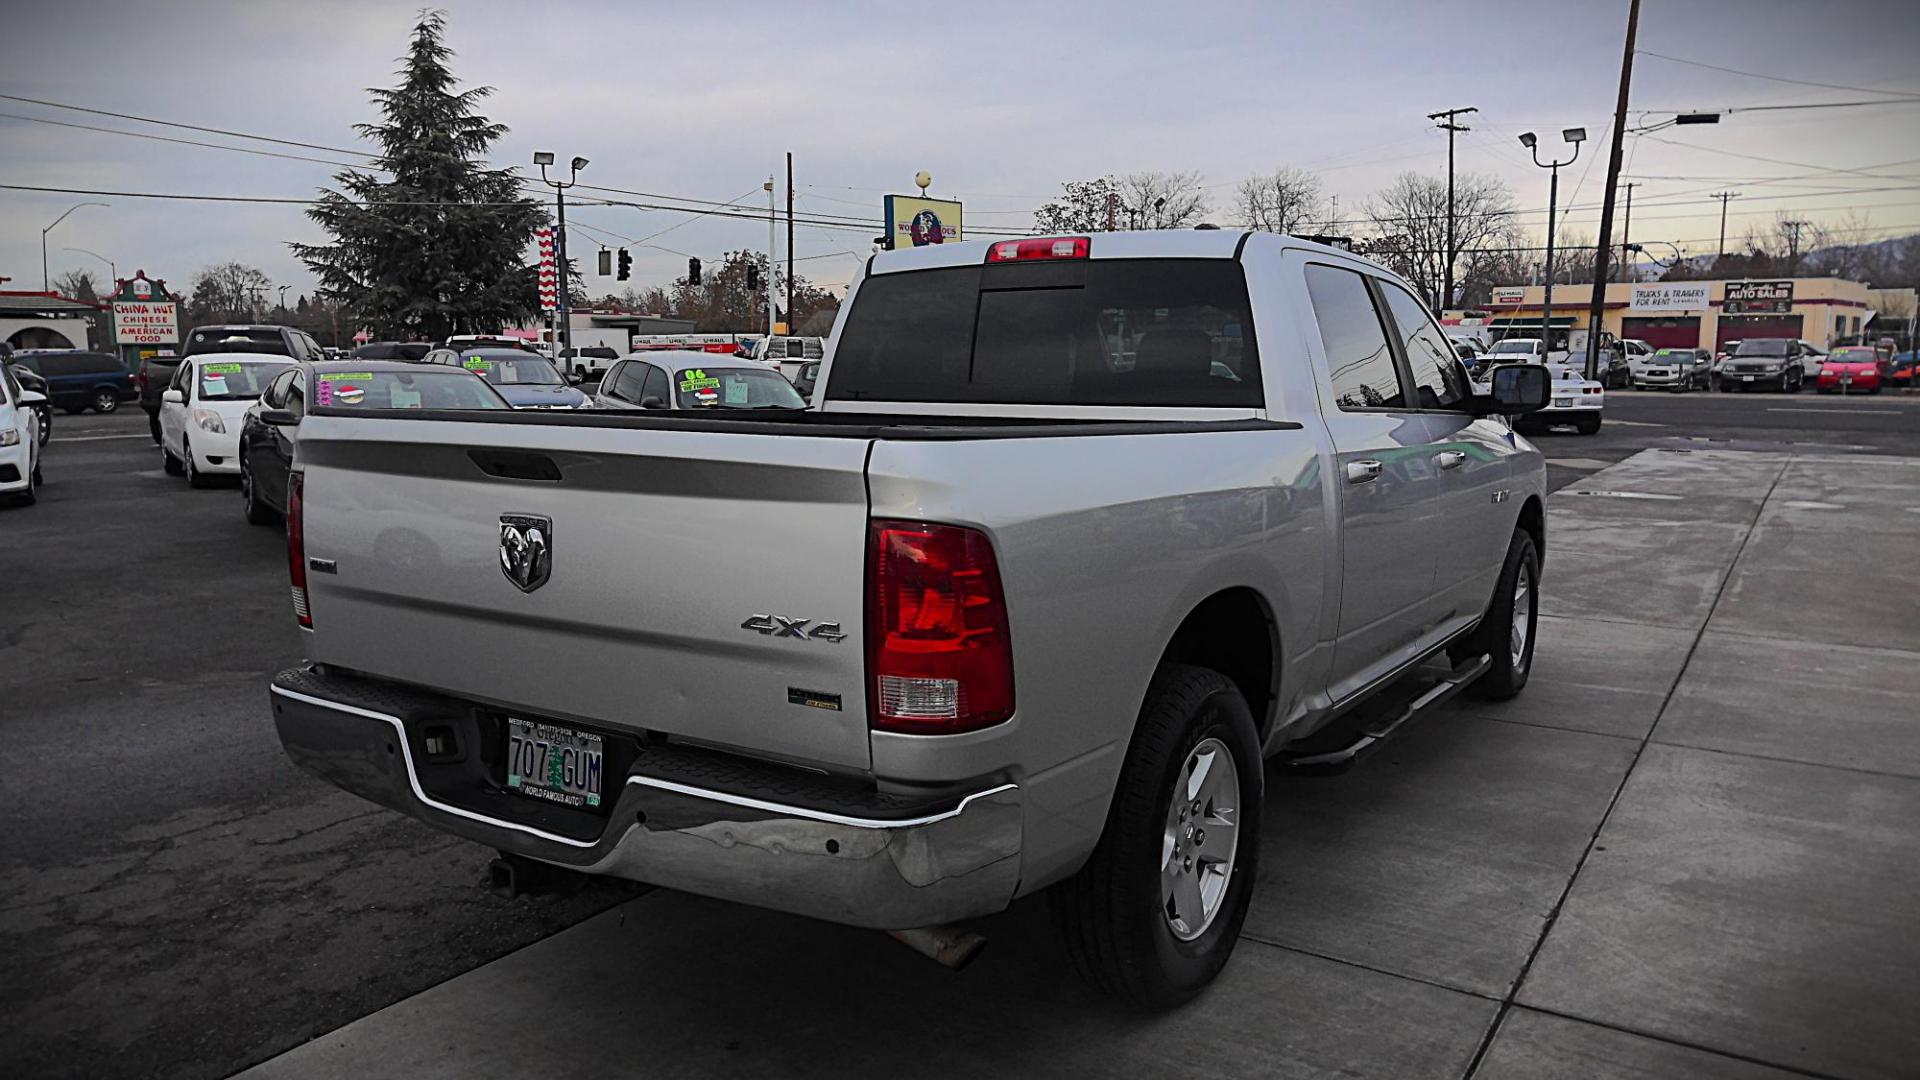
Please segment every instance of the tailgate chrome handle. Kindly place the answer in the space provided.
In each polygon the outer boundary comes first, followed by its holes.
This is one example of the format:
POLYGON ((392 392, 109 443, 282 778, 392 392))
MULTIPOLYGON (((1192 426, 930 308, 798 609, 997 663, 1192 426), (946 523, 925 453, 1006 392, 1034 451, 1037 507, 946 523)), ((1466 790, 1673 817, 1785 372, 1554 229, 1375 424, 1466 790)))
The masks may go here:
POLYGON ((1383 470, 1383 463, 1377 460, 1366 459, 1349 462, 1346 466, 1346 474, 1348 482, 1354 484, 1360 484, 1372 482, 1380 476, 1383 470))
POLYGON ((1464 452, 1455 450, 1443 451, 1436 455, 1435 459, 1441 469, 1448 470, 1457 468, 1465 464, 1467 456, 1464 452))

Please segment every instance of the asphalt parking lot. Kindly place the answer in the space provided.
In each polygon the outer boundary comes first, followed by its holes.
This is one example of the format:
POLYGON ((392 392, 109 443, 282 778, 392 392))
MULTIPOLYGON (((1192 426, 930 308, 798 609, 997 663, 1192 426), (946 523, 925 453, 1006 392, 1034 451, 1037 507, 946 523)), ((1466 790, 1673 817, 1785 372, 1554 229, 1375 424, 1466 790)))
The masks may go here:
POLYGON ((1342 778, 1279 778, 1270 790, 1261 890, 1229 974, 1191 1008, 1148 1018, 1091 999, 1065 974, 1040 904, 988 921, 989 951, 957 976, 876 935, 639 887, 597 882, 563 895, 499 900, 479 887, 487 852, 354 800, 289 765, 266 722, 265 678, 299 658, 278 532, 245 524, 234 490, 195 491, 162 474, 141 413, 59 418, 39 507, 0 511, 0 536, 17 568, 0 611, 0 798, 14 826, 0 850, 0 950, 13 961, 0 996, 0 1059, 23 1076, 179 1076, 516 1075, 539 1069, 676 1075, 861 1075, 881 1072, 1323 1076, 1908 1076, 1920 1051, 1910 1005, 1920 998, 1920 593, 1906 567, 1920 548, 1920 398, 1617 393, 1599 436, 1542 435, 1554 487, 1539 664, 1527 694, 1427 721, 1342 778))

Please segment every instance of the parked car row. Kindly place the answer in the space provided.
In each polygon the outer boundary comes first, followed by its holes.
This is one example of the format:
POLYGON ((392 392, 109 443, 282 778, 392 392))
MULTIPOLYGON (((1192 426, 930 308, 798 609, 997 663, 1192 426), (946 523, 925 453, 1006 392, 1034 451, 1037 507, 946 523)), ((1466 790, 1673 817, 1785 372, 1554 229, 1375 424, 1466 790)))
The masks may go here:
POLYGON ((0 501, 29 505, 37 500, 36 490, 42 481, 40 461, 44 442, 41 432, 41 406, 46 403, 45 395, 22 386, 11 365, 0 364, 0 501))

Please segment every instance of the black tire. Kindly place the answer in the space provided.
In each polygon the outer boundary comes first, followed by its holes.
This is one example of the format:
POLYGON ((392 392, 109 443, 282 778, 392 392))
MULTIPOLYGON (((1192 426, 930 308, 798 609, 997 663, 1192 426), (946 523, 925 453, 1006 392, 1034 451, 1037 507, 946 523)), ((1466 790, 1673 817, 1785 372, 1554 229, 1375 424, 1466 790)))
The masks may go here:
POLYGON ((1491 604, 1480 625, 1463 643, 1449 650, 1456 663, 1477 655, 1488 655, 1493 663, 1488 671, 1465 688, 1466 695, 1485 700, 1507 700, 1517 695, 1528 682, 1537 634, 1539 562, 1533 538, 1523 529, 1515 529, 1491 604), (1516 598, 1523 568, 1529 585, 1524 637, 1517 659, 1513 647, 1516 598))
POLYGON ((161 445, 161 432, 157 412, 149 412, 149 417, 150 435, 154 444, 161 445))
POLYGON ((110 414, 116 412, 120 404, 119 396, 113 391, 104 389, 97 392, 92 401, 92 406, 94 410, 102 414, 110 414))
POLYGON ((209 486, 210 480, 195 467, 189 440, 183 438, 183 452, 182 456, 183 468, 189 484, 190 488, 204 488, 209 486))
POLYGON ((1226 964, 1239 938, 1257 876, 1265 772, 1254 722, 1243 696, 1228 678, 1210 669, 1168 663, 1152 679, 1124 764, 1101 838, 1087 864, 1075 876, 1055 887, 1050 898, 1054 921, 1076 971, 1100 992, 1161 1009, 1183 1002, 1202 991, 1226 964), (1230 750, 1239 786, 1241 810, 1227 887, 1211 920, 1193 941, 1181 941, 1170 925, 1160 875, 1173 791, 1193 749, 1214 738, 1230 750))
POLYGON ((50 407, 37 407, 40 422, 39 426, 38 441, 39 445, 44 446, 49 442, 53 428, 53 414, 50 407))
POLYGON ((256 485, 253 478, 249 459, 243 453, 239 461, 244 515, 249 523, 257 525, 270 525, 279 521, 279 515, 259 499, 256 485))
POLYGON ((163 463, 163 471, 170 476, 179 476, 184 474, 185 470, 183 463, 162 445, 163 463))
POLYGON ((1602 427, 1602 417, 1595 416, 1591 418, 1583 418, 1577 421, 1575 425, 1577 433, 1584 435, 1596 434, 1602 427))

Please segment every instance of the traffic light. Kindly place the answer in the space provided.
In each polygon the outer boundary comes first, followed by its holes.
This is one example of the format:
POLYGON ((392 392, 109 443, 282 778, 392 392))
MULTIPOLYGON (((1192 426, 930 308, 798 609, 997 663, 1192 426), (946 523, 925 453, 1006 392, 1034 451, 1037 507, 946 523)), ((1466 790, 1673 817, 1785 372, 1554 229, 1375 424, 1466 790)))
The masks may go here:
POLYGON ((629 280, 631 274, 632 258, 630 254, 625 248, 621 248, 618 253, 618 267, 617 280, 624 281, 629 280))
POLYGON ((610 265, 611 253, 603 247, 597 252, 597 274, 602 277, 610 275, 611 271, 610 265))
POLYGON ((701 284, 701 260, 696 257, 690 257, 688 265, 688 284, 697 286, 701 284))
POLYGON ((746 269, 746 288, 749 293, 758 293, 759 273, 757 266, 749 264, 746 269))

